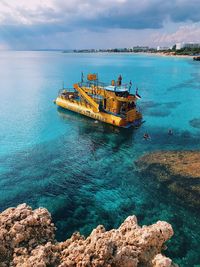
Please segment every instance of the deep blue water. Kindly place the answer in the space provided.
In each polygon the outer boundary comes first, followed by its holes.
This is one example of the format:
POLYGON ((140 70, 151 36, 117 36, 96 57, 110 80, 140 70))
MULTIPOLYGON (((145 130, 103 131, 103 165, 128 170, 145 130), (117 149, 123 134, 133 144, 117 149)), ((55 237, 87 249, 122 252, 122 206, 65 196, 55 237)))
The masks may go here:
POLYGON ((200 263, 200 216, 197 210, 192 210, 184 203, 168 192, 149 177, 140 177, 134 164, 135 159, 146 153, 154 150, 179 149, 200 149, 200 127, 198 120, 190 122, 194 119, 200 119, 200 67, 199 63, 186 58, 162 57, 125 54, 66 54, 59 52, 0 52, 0 59, 0 204, 0 210, 25 202, 35 207, 42 206, 48 208, 58 229, 57 238, 62 240, 68 237, 77 230, 86 235, 99 224, 104 224, 107 229, 118 227, 127 216, 133 214, 137 215, 140 224, 151 224, 161 219, 166 220, 172 224, 176 234, 169 243, 168 255, 182 266, 194 266, 200 263), (128 82, 131 78, 134 85, 133 92, 136 85, 142 98, 139 105, 143 113, 145 122, 139 129, 120 129, 101 123, 95 124, 93 120, 80 115, 58 109, 53 102, 64 80, 67 87, 80 80, 80 72, 98 72, 101 80, 109 82, 122 74, 124 81, 128 82), (148 132, 151 136, 151 141, 144 141, 142 137, 144 132, 148 132), (167 133, 169 128, 173 129, 175 135, 169 137, 167 133))

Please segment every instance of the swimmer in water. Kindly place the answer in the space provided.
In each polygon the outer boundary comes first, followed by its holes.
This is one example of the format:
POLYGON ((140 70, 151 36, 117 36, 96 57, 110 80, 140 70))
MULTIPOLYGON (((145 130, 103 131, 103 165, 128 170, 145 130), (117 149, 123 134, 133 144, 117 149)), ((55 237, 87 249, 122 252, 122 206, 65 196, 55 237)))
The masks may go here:
POLYGON ((146 140, 150 139, 150 135, 148 133, 144 133, 143 138, 146 140))
POLYGON ((169 129, 168 131, 168 135, 173 135, 173 133, 172 129, 169 129))

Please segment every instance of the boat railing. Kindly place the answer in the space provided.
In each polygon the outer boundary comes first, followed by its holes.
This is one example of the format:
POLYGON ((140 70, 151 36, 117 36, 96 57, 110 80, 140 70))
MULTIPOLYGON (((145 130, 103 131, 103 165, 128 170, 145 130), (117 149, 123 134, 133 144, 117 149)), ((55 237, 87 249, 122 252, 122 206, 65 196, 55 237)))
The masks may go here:
POLYGON ((116 85, 114 86, 118 89, 123 88, 127 90, 129 89, 130 85, 126 84, 122 84, 120 85, 116 85))
MULTIPOLYGON (((107 83, 96 81, 87 81, 85 82, 80 82, 79 85, 81 87, 89 87, 89 88, 93 86, 97 87, 101 87, 102 89, 106 90, 107 87, 112 85, 107 83)), ((116 84, 112 86, 116 87, 115 88, 115 90, 118 90, 123 88, 124 89, 128 91, 130 89, 130 85, 128 84, 124 84, 118 85, 116 84)))
POLYGON ((84 82, 80 82, 79 85, 81 87, 89 87, 96 86, 94 87, 98 86, 97 87, 99 86, 104 87, 107 85, 105 83, 97 81, 88 81, 84 82))
POLYGON ((65 91, 68 92, 75 92, 75 89, 73 88, 63 88, 58 91, 58 95, 60 95, 64 93, 65 91))

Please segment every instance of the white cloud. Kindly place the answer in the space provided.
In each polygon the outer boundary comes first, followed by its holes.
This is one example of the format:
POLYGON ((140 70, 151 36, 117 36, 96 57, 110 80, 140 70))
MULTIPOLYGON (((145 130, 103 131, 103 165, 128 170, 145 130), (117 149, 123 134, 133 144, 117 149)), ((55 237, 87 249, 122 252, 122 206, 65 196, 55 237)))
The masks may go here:
POLYGON ((165 44, 169 45, 174 44, 178 42, 195 42, 200 43, 200 23, 192 23, 194 24, 183 25, 178 28, 175 32, 169 33, 157 33, 152 35, 151 38, 155 44, 165 44))
POLYGON ((46 23, 51 22, 51 18, 49 15, 49 10, 53 11, 54 7, 53 1, 51 0, 36 0, 32 1, 22 0, 18 1, 14 0, 5 1, 7 0, 1 0, 0 5, 0 24, 5 25, 16 25, 14 24, 30 25, 36 23, 46 23))
POLYGON ((200 20, 198 9, 200 6, 200 2, 196 0, 190 0, 189 2, 186 0, 170 0, 166 1, 160 0, 102 0, 44 0, 0 0, 0 24, 24 24, 30 25, 40 23, 47 23, 68 21, 83 21, 83 19, 107 19, 109 24, 116 24, 116 20, 119 19, 119 27, 125 24, 127 28, 134 28, 134 23, 129 24, 121 21, 127 20, 126 19, 136 23, 139 19, 141 24, 144 20, 144 26, 152 28, 156 28, 156 22, 160 28, 167 17, 171 17, 172 20, 179 21, 183 21, 187 19, 196 20, 200 20))
POLYGON ((8 44, 4 43, 0 43, 0 51, 3 50, 9 50, 10 48, 8 44))

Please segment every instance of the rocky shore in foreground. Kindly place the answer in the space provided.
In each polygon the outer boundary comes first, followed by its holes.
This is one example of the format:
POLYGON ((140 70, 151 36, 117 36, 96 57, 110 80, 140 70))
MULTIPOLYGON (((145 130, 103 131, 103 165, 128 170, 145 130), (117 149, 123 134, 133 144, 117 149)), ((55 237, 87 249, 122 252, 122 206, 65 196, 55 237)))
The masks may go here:
POLYGON ((135 216, 131 216, 126 219, 118 229, 106 231, 103 226, 99 226, 86 238, 82 236, 78 233, 74 233, 71 238, 63 242, 57 242, 55 239, 55 228, 52 222, 50 213, 45 208, 39 208, 35 210, 23 203, 15 208, 9 208, 0 214, 0 267, 12 266, 21 267, 44 267, 49 266, 70 267, 99 267, 103 266, 110 267, 130 267, 141 266, 168 267, 177 266, 168 258, 161 254, 162 250, 166 248, 164 244, 173 234, 173 229, 167 222, 159 221, 153 225, 140 227, 135 216))
POLYGON ((186 202, 191 206, 196 208, 200 208, 200 151, 160 151, 147 154, 140 158, 136 163, 139 169, 142 176, 152 177, 156 179, 160 183, 166 186, 169 190, 177 195, 181 199, 186 202))

